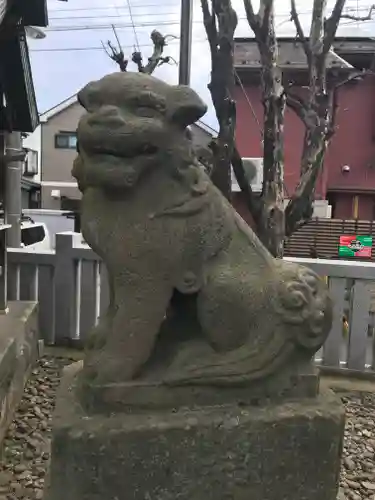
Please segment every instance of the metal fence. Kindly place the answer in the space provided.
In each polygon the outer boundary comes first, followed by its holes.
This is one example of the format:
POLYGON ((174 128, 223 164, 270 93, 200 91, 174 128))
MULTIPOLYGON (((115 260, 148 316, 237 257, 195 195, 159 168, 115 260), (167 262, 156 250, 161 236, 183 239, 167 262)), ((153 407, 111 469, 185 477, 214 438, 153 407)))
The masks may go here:
MULTIPOLYGON (((108 288, 105 267, 98 256, 90 249, 82 245, 74 233, 58 233, 56 237, 56 245, 55 250, 36 253, 25 249, 8 249, 9 270, 8 285, 10 300, 39 300, 39 317, 41 334, 47 344, 63 343, 67 341, 84 340, 90 329, 97 321, 99 316, 108 306, 108 288)), ((375 263, 368 262, 291 258, 285 259, 308 266, 322 276, 327 276, 334 304, 334 321, 328 340, 316 357, 316 362, 326 367, 363 372, 375 372, 375 345, 372 324, 372 287, 375 291, 375 263), (349 330, 346 336, 343 325, 343 315, 348 319, 349 330)))

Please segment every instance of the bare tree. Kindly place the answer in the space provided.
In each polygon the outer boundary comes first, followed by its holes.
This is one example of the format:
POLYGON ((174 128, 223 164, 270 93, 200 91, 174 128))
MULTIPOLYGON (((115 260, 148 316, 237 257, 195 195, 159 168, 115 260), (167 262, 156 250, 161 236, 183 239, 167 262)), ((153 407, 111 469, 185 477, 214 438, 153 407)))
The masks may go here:
POLYGON ((259 237, 274 256, 281 257, 283 253, 283 244, 285 235, 284 202, 284 155, 283 134, 285 103, 285 95, 282 83, 282 74, 278 65, 278 45, 275 30, 273 0, 261 0, 259 11, 255 15, 251 0, 244 0, 245 9, 248 22, 254 33, 260 54, 261 66, 261 82, 264 113, 263 152, 263 183, 260 202, 259 214, 256 218, 259 237))
MULTIPOLYGON (((157 67, 163 64, 177 63, 171 56, 163 56, 164 49, 167 45, 167 40, 170 38, 177 38, 173 35, 169 35, 163 36, 158 30, 153 30, 150 37, 154 47, 153 52, 146 65, 143 64, 143 57, 140 51, 134 51, 131 58, 132 62, 136 64, 139 72, 150 74, 152 74, 157 67)), ((125 56, 120 43, 115 26, 112 24, 112 29, 116 39, 117 47, 112 44, 111 41, 107 41, 107 48, 102 42, 102 45, 106 53, 119 67, 120 71, 127 72, 129 60, 125 56)))
POLYGON ((233 93, 235 83, 233 59, 234 39, 234 33, 237 26, 237 16, 229 0, 211 0, 211 6, 208 0, 201 0, 204 24, 210 47, 211 57, 211 80, 208 86, 219 124, 219 133, 217 139, 211 143, 214 166, 210 177, 214 183, 229 200, 231 196, 231 160, 233 152, 236 121, 236 111, 233 93))
POLYGON ((304 98, 286 88, 288 106, 295 111, 302 121, 305 127, 305 135, 301 163, 300 179, 296 189, 286 209, 286 235, 290 235, 299 227, 311 218, 313 211, 313 205, 316 183, 322 168, 327 147, 335 131, 335 118, 337 105, 338 89, 348 82, 363 75, 363 73, 353 72, 347 79, 336 81, 327 81, 327 60, 341 19, 364 20, 370 19, 375 6, 371 7, 367 16, 363 17, 358 17, 342 13, 347 0, 337 0, 330 17, 325 18, 326 0, 314 0, 309 37, 305 36, 297 11, 295 0, 291 0, 291 18, 295 25, 297 33, 297 39, 303 47, 306 57, 308 69, 308 79, 307 94, 304 98))
POLYGON ((238 182, 254 220, 259 237, 274 256, 282 257, 284 239, 312 217, 316 183, 323 164, 325 152, 335 130, 335 117, 338 89, 350 80, 361 77, 363 73, 351 73, 347 79, 327 84, 327 59, 335 37, 339 22, 343 18, 362 21, 370 19, 375 7, 371 7, 367 16, 359 18, 343 12, 346 0, 337 0, 330 17, 325 19, 326 0, 314 0, 311 25, 309 36, 305 38, 295 5, 295 0, 291 0, 291 17, 297 29, 297 39, 301 44, 306 55, 308 78, 308 94, 302 97, 290 84, 283 86, 282 76, 278 63, 278 46, 275 32, 273 0, 260 0, 260 7, 257 13, 253 9, 252 0, 244 0, 247 20, 255 36, 261 58, 261 82, 264 112, 263 153, 263 185, 261 195, 257 198, 251 190, 242 160, 235 145, 235 105, 233 99, 233 88, 236 77, 233 66, 233 36, 238 20, 229 0, 211 0, 211 9, 207 0, 201 0, 204 23, 211 50, 212 75, 209 87, 219 124, 219 136, 213 147, 214 158, 213 180, 226 196, 230 199, 230 166, 232 166, 238 182), (284 211, 284 183, 283 136, 284 114, 286 104, 297 113, 305 127, 305 136, 301 161, 301 173, 299 183, 284 211))
POLYGON ((277 64, 277 45, 274 24, 273 0, 263 0, 259 13, 255 14, 250 1, 245 1, 247 17, 256 37, 262 60, 262 87, 265 112, 264 143, 264 178, 262 195, 258 200, 254 195, 248 180, 244 166, 235 144, 236 111, 233 96, 235 81, 233 58, 234 43, 233 38, 237 23, 237 16, 229 0, 211 0, 211 6, 207 0, 201 0, 204 23, 211 51, 211 80, 209 88, 219 124, 219 132, 217 140, 212 143, 214 168, 211 176, 212 180, 229 200, 231 192, 231 165, 257 227, 257 231, 261 239, 274 255, 281 255, 284 235, 283 182, 283 123, 285 103, 285 97, 281 83, 281 74, 277 64))

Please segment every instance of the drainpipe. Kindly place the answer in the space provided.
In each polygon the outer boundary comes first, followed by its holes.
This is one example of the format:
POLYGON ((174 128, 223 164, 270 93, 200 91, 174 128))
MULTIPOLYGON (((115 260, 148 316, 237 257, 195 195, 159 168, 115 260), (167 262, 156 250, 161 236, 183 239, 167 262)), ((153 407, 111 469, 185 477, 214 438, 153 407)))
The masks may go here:
POLYGON ((8 229, 7 240, 7 247, 17 248, 21 246, 21 225, 22 203, 21 181, 22 179, 22 168, 26 153, 22 150, 22 138, 20 132, 10 132, 6 137, 5 151, 6 165, 5 200, 5 205, 4 210, 7 222, 12 227, 8 229))
POLYGON ((3 217, 3 223, 0 228, 0 314, 6 314, 8 311, 8 302, 7 298, 8 294, 7 287, 7 253, 6 249, 7 245, 6 214, 4 209, 5 205, 5 189, 6 171, 5 148, 4 132, 0 131, 0 155, 2 160, 0 163, 0 199, 2 203, 2 207, 4 212, 3 217))

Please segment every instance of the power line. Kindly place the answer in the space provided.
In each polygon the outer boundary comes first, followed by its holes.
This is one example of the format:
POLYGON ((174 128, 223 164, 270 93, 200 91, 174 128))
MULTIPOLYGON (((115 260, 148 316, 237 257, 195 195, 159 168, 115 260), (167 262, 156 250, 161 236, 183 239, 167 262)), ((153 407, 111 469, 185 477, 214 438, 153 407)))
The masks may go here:
MULTIPOLYGON (((104 19, 123 19, 125 15, 116 14, 118 15, 88 16, 62 17, 49 18, 50 20, 61 21, 89 20, 104 19)), ((135 18, 148 18, 169 17, 178 13, 176 12, 157 12, 159 13, 141 14, 136 15, 132 14, 133 22, 135 18)), ((292 23, 292 21, 288 18, 280 20, 280 24, 292 23)), ((60 28, 65 27, 64 25, 60 26, 56 25, 45 29, 52 30, 60 28)), ((203 24, 201 20, 193 20, 193 24, 203 24)), ((247 17, 239 17, 238 20, 241 21, 245 21, 247 17)), ((371 19, 361 22, 374 22, 375 19, 371 19)), ((279 17, 286 17, 284 16, 275 16, 276 20, 279 17)), ((359 23, 355 20, 352 20, 353 23, 359 23)), ((170 22, 177 23, 177 20, 170 22)), ((155 22, 159 22, 156 18, 155 22)), ((305 14, 312 14, 310 12, 305 14)), ((129 20, 131 21, 131 17, 129 20)), ((357 15, 360 16, 360 14, 357 15)))
MULTIPOLYGON (((72 21, 70 20, 89 19, 107 19, 122 18, 126 16, 119 13, 114 15, 113 13, 110 15, 104 15, 82 16, 73 16, 63 17, 62 16, 56 17, 49 17, 49 20, 67 20, 72 21)), ((153 13, 131 14, 133 19, 138 17, 143 18, 148 17, 146 18, 152 17, 169 16, 174 15, 178 12, 174 11, 172 12, 161 12, 153 13)))
MULTIPOLYGON (((144 14, 135 15, 132 11, 133 7, 132 6, 129 12, 130 16, 130 21, 120 23, 116 23, 116 27, 126 28, 129 27, 133 28, 140 27, 155 26, 155 24, 165 26, 171 26, 179 24, 179 20, 174 20, 162 21, 157 20, 153 21, 134 24, 134 17, 150 17, 169 16, 175 14, 175 12, 168 12, 144 14)), ((68 26, 64 25, 59 26, 57 25, 45 28, 45 31, 51 32, 64 31, 77 31, 84 30, 107 29, 112 29, 112 24, 89 24, 81 24, 68 26)), ((97 16, 65 17, 55 18, 56 20, 71 21, 75 19, 123 19, 124 16, 118 15, 101 16, 97 16)), ((311 10, 308 11, 300 12, 299 15, 307 15, 311 14, 311 10)), ((202 25, 202 21, 199 19, 195 19, 192 23, 202 25)), ((355 23, 357 22, 354 20, 347 23, 340 23, 340 25, 345 25, 355 23)), ((365 12, 369 10, 362 6, 358 11, 365 12)), ((285 19, 279 23, 281 25, 285 23, 290 22, 289 19, 285 19)), ((245 16, 239 17, 239 21, 245 21, 247 20, 245 16)), ((288 15, 276 15, 275 18, 285 17, 288 15)), ((374 21, 373 19, 366 22, 374 21)))
MULTIPOLYGON (((29 52, 61 52, 82 51, 98 51, 96 50, 104 51, 102 46, 95 47, 97 46, 93 46, 91 47, 67 47, 57 48, 35 49, 29 49, 29 52)), ((135 46, 131 45, 122 46, 122 50, 133 50, 135 46)), ((141 48, 151 48, 154 46, 150 44, 142 44, 138 46, 141 48)), ((196 43, 204 43, 208 40, 206 39, 200 39, 192 40, 196 43)), ((173 45, 178 45, 179 42, 172 42, 174 41, 168 43, 167 47, 173 45)))
MULTIPOLYGON (((110 6, 97 7, 73 8, 49 9, 49 13, 62 12, 62 13, 71 12, 97 11, 121 9, 120 10, 126 9, 126 6, 122 7, 115 4, 110 6)), ((359 0, 348 0, 353 3, 353 7, 348 6, 347 11, 364 11, 369 10, 370 4, 366 7, 363 6, 359 8, 356 6, 359 2, 359 0)), ((160 7, 160 1, 155 3, 137 4, 132 6, 132 10, 145 8, 152 7, 160 7)), ((177 0, 175 2, 167 3, 163 0, 163 7, 179 7, 181 3, 177 0)), ((280 12, 276 12, 276 17, 285 16, 290 16, 290 10, 280 12)), ((298 15, 303 15, 307 13, 311 13, 312 9, 308 11, 300 11, 298 15)))
MULTIPOLYGON (((59 32, 82 31, 107 30, 112 29, 113 23, 109 24, 98 24, 62 26, 56 26, 44 29, 45 32, 59 32)), ((134 24, 135 28, 149 27, 172 26, 179 25, 179 21, 167 21, 147 22, 134 24)), ((129 28, 133 28, 133 23, 116 23, 115 27, 119 29, 129 28)), ((340 23, 340 27, 341 26, 356 24, 355 20, 344 22, 340 23)), ((197 20, 192 22, 195 24, 199 24, 203 26, 201 20, 197 20)), ((362 21, 365 22, 374 22, 375 20, 362 21)), ((244 18, 239 18, 239 20, 247 20, 244 18)))
MULTIPOLYGON (((72 11, 103 10, 115 10, 119 13, 116 15, 108 14, 104 15, 72 16, 63 16, 49 17, 50 20, 62 20, 85 19, 95 19, 125 17, 118 11, 127 9, 126 7, 116 6, 104 8, 71 9, 72 11)), ((145 8, 150 7, 159 7, 159 5, 157 4, 144 5, 146 6, 132 5, 131 8, 131 17, 135 18, 138 17, 154 17, 177 14, 175 11, 143 13, 134 14, 133 9, 143 7, 145 8)), ((290 12, 275 13, 275 18, 290 17, 290 12)), ((355 14, 358 16, 363 12, 368 12, 368 7, 362 7, 357 8, 355 14)), ((312 15, 312 9, 304 11, 300 11, 297 15, 301 16, 312 15)), ((168 4, 161 7, 175 6, 178 10, 178 5, 168 4)), ((48 11, 51 12, 68 12, 68 10, 60 10, 58 11, 48 11)), ((354 12, 354 8, 349 8, 347 12, 354 12)), ((240 17, 239 20, 246 20, 246 17, 240 17)), ((202 22, 199 20, 195 20, 195 22, 202 22)))
MULTIPOLYGON (((96 24, 69 26, 57 26, 43 29, 46 32, 82 31, 89 30, 93 30, 112 29, 113 22, 110 24, 96 24)), ((170 26, 179 24, 179 21, 174 22, 172 21, 157 21, 155 22, 150 22, 138 23, 135 25, 137 28, 141 27, 170 26)), ((115 23, 116 28, 133 28, 133 23, 115 23)))
POLYGON ((234 71, 235 77, 240 86, 242 92, 248 105, 255 120, 257 124, 262 137, 263 137, 263 130, 260 123, 255 111, 255 110, 248 95, 241 79, 240 78, 236 69, 234 69, 234 71))
POLYGON ((132 9, 131 5, 130 0, 127 0, 127 4, 130 17, 133 30, 135 39, 136 45, 138 52, 140 52, 139 43, 135 25, 132 13, 132 9))
MULTIPOLYGON (((74 8, 62 9, 48 9, 49 13, 56 12, 74 12, 106 10, 122 9, 126 9, 126 7, 122 7, 117 5, 111 5, 113 6, 99 7, 74 8)), ((152 7, 160 7, 160 3, 154 3, 150 4, 139 4, 132 6, 133 10, 136 9, 152 7)), ((175 2, 173 3, 167 3, 163 2, 163 6, 179 6, 179 4, 175 2)))

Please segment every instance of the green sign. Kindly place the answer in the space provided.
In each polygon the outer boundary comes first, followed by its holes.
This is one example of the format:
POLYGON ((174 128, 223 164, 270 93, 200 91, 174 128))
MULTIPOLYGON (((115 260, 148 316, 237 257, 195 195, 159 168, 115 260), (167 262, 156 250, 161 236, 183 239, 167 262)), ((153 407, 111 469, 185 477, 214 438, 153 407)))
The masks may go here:
POLYGON ((371 258, 372 246, 372 236, 366 235, 341 235, 339 245, 339 257, 346 258, 354 257, 359 258, 371 258))

